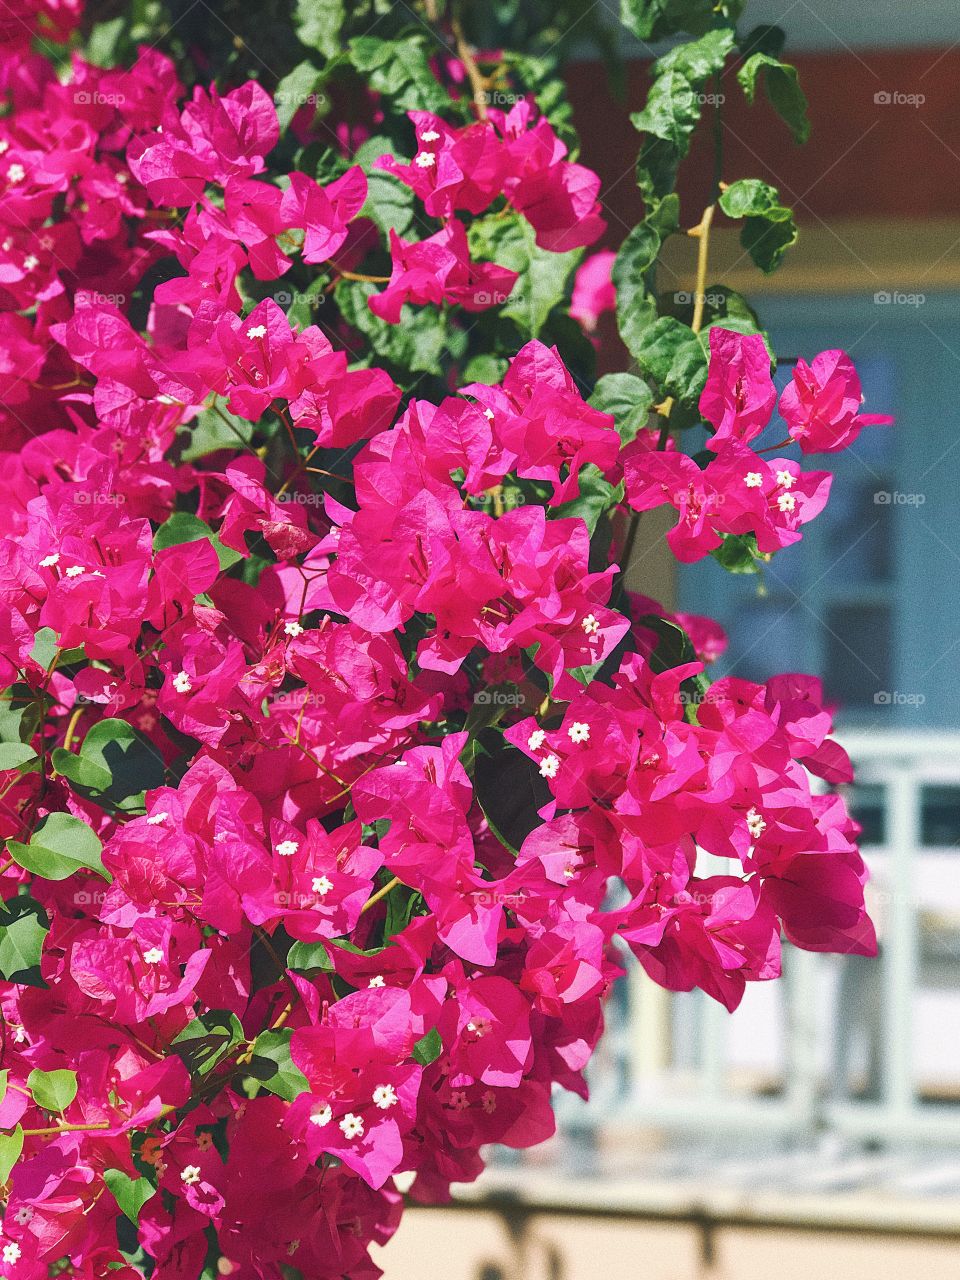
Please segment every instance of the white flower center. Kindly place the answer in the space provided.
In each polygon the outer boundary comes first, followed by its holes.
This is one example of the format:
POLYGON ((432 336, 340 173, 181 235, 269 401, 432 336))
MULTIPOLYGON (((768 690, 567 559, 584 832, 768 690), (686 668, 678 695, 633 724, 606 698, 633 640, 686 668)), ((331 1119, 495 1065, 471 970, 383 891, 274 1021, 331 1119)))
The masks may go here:
POLYGON ((287 636, 295 638, 302 634, 304 629, 300 623, 296 621, 285 623, 284 631, 287 636))
POLYGON ((539 769, 541 776, 548 778, 553 778, 557 775, 560 765, 559 758, 554 754, 550 754, 541 761, 539 769))
POLYGON ((276 848, 277 854, 283 857, 290 857, 296 854, 299 848, 299 842, 288 839, 279 843, 276 848))
POLYGON ((18 163, 13 163, 8 167, 6 177, 11 184, 17 184, 23 182, 26 176, 26 172, 23 166, 18 163))
POLYGON ((159 811, 147 817, 147 825, 158 825, 164 822, 169 815, 166 811, 159 811))
POLYGON ((776 474, 777 483, 785 489, 791 489, 795 483, 795 478, 788 470, 778 470, 776 474))
POLYGON ((184 671, 180 671, 175 677, 173 681, 173 686, 176 691, 180 693, 188 693, 192 688, 192 683, 188 674, 184 671))
POLYGON ((154 947, 144 952, 143 957, 144 962, 148 964, 153 965, 160 963, 163 959, 163 953, 160 948, 154 947))
POLYGON ((389 1084, 376 1087, 371 1098, 378 1109, 387 1110, 398 1103, 398 1098, 394 1087, 389 1084))
POLYGON ((246 331, 247 338, 254 339, 265 338, 267 330, 265 325, 261 324, 260 325, 252 326, 246 331))
POLYGON ((352 1112, 347 1114, 339 1121, 339 1126, 345 1138, 350 1139, 362 1137, 364 1132, 364 1124, 362 1118, 352 1112))
POLYGON ((188 1165, 182 1171, 180 1175, 181 1181, 186 1185, 195 1185, 201 1180, 201 1171, 200 1167, 193 1165, 188 1165))
POLYGON ((747 825, 751 836, 754 840, 758 839, 762 835, 766 828, 767 824, 756 808, 752 807, 748 812, 746 816, 747 825))
POLYGON ((568 735, 573 743, 580 743, 588 741, 590 737, 590 728, 588 723, 584 722, 574 722, 568 729, 568 735))
POLYGON ((333 882, 325 875, 313 878, 312 885, 312 891, 316 894, 322 897, 326 896, 334 887, 333 882))
POLYGON ((328 1105, 324 1105, 313 1111, 310 1117, 310 1122, 319 1127, 323 1127, 330 1123, 332 1116, 332 1108, 328 1105))
POLYGON ((528 739, 528 746, 530 750, 535 751, 539 750, 545 739, 545 731, 541 729, 537 729, 531 733, 528 739))
POLYGON ((370 978, 369 985, 368 983, 369 988, 382 988, 386 985, 383 975, 377 974, 370 978))
POLYGON ((415 164, 419 167, 424 169, 432 167, 436 164, 436 158, 433 152, 420 152, 415 159, 415 164))
POLYGON ((41 567, 52 567, 58 564, 60 557, 59 553, 52 553, 45 557, 39 562, 41 567))
POLYGON ((600 625, 594 614, 590 612, 582 621, 581 625, 584 632, 588 635, 595 635, 599 633, 600 629, 600 625))
POLYGON ((781 513, 788 513, 794 511, 796 504, 796 499, 794 495, 790 493, 781 493, 777 499, 777 505, 781 513))
POLYGON ((429 143, 439 140, 441 135, 438 131, 431 129, 425 131, 420 135, 421 141, 429 143))
POLYGON ((761 487, 763 483, 763 477, 760 472, 752 471, 746 474, 744 478, 744 482, 748 488, 754 488, 761 487))

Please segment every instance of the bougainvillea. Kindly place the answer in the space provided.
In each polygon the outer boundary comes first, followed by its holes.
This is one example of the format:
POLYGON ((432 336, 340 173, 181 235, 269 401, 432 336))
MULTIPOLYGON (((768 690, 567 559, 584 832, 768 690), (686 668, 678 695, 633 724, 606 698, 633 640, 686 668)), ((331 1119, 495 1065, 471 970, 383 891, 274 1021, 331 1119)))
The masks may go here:
MULTIPOLYGON (((678 209, 662 167, 641 174, 649 215, 620 251, 581 259, 605 231, 597 176, 577 161, 563 107, 538 108, 536 64, 470 51, 459 19, 425 15, 456 48, 425 49, 421 25, 386 39, 300 22, 309 56, 269 89, 232 71, 188 88, 189 60, 149 48, 103 57, 103 27, 71 37, 80 9, 46 0, 1 27, 0 61, 10 109, 0 121, 0 490, 0 665, 3 677, 0 908, 0 1270, 5 1277, 375 1277, 367 1247, 390 1237, 402 1210, 396 1175, 413 1175, 411 1196, 435 1200, 480 1172, 485 1144, 527 1147, 551 1135, 553 1085, 586 1095, 583 1071, 602 1031, 604 1000, 629 950, 653 979, 674 991, 700 987, 733 1009, 748 983, 778 975, 782 937, 810 950, 872 951, 855 826, 832 786, 851 778, 817 679, 787 674, 764 685, 705 673, 726 642, 717 624, 626 590, 623 575, 641 511, 668 505, 678 513, 667 541, 678 558, 752 570, 800 537, 827 501, 830 473, 805 469, 802 455, 845 448, 867 426, 854 367, 839 350, 799 362, 780 395, 781 443, 770 349, 745 308, 706 312, 701 282, 691 320, 650 301, 649 269, 678 209), (637 372, 590 377, 597 318, 615 305, 637 372)), ((768 267, 787 245, 776 192, 740 181, 718 197, 768 267)), ((734 52, 731 4, 715 5, 659 70, 690 80, 734 52)), ((657 89, 637 125, 658 139, 657 89)), ((633 3, 637 35, 661 30, 633 3)))

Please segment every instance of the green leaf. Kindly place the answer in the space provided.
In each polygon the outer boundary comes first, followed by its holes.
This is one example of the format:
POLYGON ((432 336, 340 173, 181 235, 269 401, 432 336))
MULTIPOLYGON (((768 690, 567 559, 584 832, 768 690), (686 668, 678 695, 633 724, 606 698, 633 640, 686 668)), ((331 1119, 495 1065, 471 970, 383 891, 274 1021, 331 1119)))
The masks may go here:
POLYGON ((761 559, 754 534, 729 534, 723 536, 723 541, 721 546, 712 550, 710 554, 727 571, 734 574, 751 574, 759 572, 761 559))
MULTIPOLYGON (((323 73, 309 61, 303 61, 279 81, 274 96, 281 134, 286 132, 292 119, 303 106, 312 105, 315 110, 323 98, 316 91, 323 73)), ((312 12, 325 8, 323 0, 306 0, 306 4, 312 12)), ((319 48, 324 54, 328 51, 311 40, 302 40, 307 46, 319 48)), ((305 0, 301 0, 302 8, 305 0)))
POLYGON ((713 29, 698 40, 678 44, 656 61, 653 73, 658 76, 671 71, 679 72, 694 85, 702 85, 710 77, 722 72, 727 58, 734 48, 736 35, 732 27, 713 29))
POLYGON ((605 479, 602 472, 593 464, 589 464, 581 470, 578 479, 580 492, 577 497, 550 510, 549 518, 563 518, 578 517, 583 520, 592 536, 603 516, 623 498, 623 485, 614 486, 605 479))
POLYGON ((641 378, 629 373, 611 373, 600 378, 589 400, 591 406, 614 417, 616 427, 624 445, 630 443, 646 424, 653 401, 653 392, 641 378))
POLYGON ((163 785, 166 777, 163 759, 156 747, 123 719, 108 718, 95 724, 86 735, 78 754, 59 748, 52 753, 52 763, 57 772, 68 779, 79 791, 104 807, 118 808, 128 812, 143 809, 146 791, 163 785))
POLYGON ((760 179, 743 179, 733 184, 722 193, 719 203, 724 213, 733 218, 745 220, 740 242, 753 260, 764 272, 769 273, 779 266, 788 248, 797 242, 799 233, 791 210, 780 203, 778 190, 760 179))
POLYGON ((194 461, 218 450, 228 448, 234 450, 252 441, 256 425, 231 413, 221 404, 218 409, 208 408, 201 411, 194 423, 182 429, 187 444, 181 455, 184 461, 194 461))
POLYGON ((109 882, 112 878, 103 865, 101 857, 102 844, 95 832, 84 822, 66 813, 57 812, 49 815, 27 844, 16 841, 8 841, 8 853, 21 867, 47 880, 56 881, 64 880, 78 871, 92 871, 109 882))
POLYGON ((192 1074, 204 1077, 228 1054, 245 1040, 243 1028, 236 1014, 227 1010, 212 1010, 188 1024, 172 1042, 177 1047, 176 1051, 192 1074))
POLYGON ((657 229, 648 221, 638 225, 628 234, 620 248, 613 266, 612 277, 617 297, 617 318, 620 334, 630 353, 636 358, 643 345, 645 337, 656 318, 656 306, 649 289, 649 275, 660 251, 662 239, 657 229))
POLYGON ((682 32, 700 35, 715 25, 718 17, 735 24, 744 6, 745 0, 621 0, 621 20, 636 37, 643 41, 658 40, 682 32))
POLYGON ((413 191, 390 173, 379 170, 375 170, 367 174, 367 200, 360 214, 373 220, 385 235, 392 229, 401 237, 406 235, 413 225, 416 215, 413 191))
POLYGON ((26 1082, 36 1104, 46 1110, 53 1112, 63 1112, 76 1097, 78 1085, 76 1071, 65 1069, 46 1071, 35 1069, 28 1074, 26 1082))
POLYGON ((807 100, 799 84, 797 69, 793 65, 784 63, 764 52, 755 52, 747 59, 737 73, 737 78, 749 104, 754 102, 758 80, 763 75, 767 97, 774 108, 790 129, 796 142, 805 143, 809 138, 810 126, 807 110, 807 100))
POLYGON ((38 971, 43 943, 49 928, 49 922, 43 907, 28 895, 19 895, 0 908, 0 973, 9 981, 22 985, 44 986, 38 971))
POLYGON ((8 1069, 2 1069, 0 1072, 0 1105, 4 1100, 6 1094, 8 1082, 8 1077, 9 1073, 8 1069))
POLYGON ((334 972, 334 967, 325 944, 320 942, 312 943, 297 941, 291 946, 286 959, 287 967, 299 972, 308 972, 314 970, 326 972, 334 972))
POLYGON ((105 1169, 103 1175, 103 1179, 125 1217, 135 1224, 139 1223, 139 1214, 144 1204, 152 1198, 157 1191, 146 1177, 132 1178, 119 1169, 105 1169))
POLYGON ((657 637, 657 643, 649 659, 651 667, 658 673, 696 661, 696 653, 686 631, 679 625, 658 615, 643 615, 638 620, 639 625, 653 631, 657 637))
POLYGON ((455 357, 462 348, 463 335, 455 333, 447 323, 444 313, 431 306, 416 309, 406 303, 402 309, 400 324, 389 325, 370 311, 366 301, 377 289, 374 284, 339 281, 335 291, 336 300, 345 320, 369 340, 376 354, 396 367, 399 372, 440 374, 445 356, 449 353, 455 357))
POLYGON ((251 1072, 266 1090, 288 1101, 293 1101, 301 1094, 309 1091, 310 1087, 308 1080, 292 1061, 290 1050, 292 1031, 288 1029, 263 1031, 256 1039, 254 1045, 254 1056, 251 1062, 251 1072))
POLYGON ((582 255, 582 249, 557 254, 536 246, 534 230, 524 218, 487 218, 476 221, 470 228, 469 239, 472 257, 496 263, 518 273, 519 277, 510 293, 500 304, 501 315, 514 320, 525 336, 538 337, 555 307, 564 300, 571 275, 582 255))
POLYGON ((439 1058, 443 1050, 443 1043, 438 1030, 434 1028, 417 1041, 413 1047, 412 1054, 415 1061, 424 1066, 430 1065, 439 1058))
MULTIPOLYGON (((343 0, 297 0, 294 24, 301 42, 307 47, 316 49, 328 58, 335 58, 342 50, 341 31, 345 21, 345 6, 343 0)), ((286 127, 281 122, 281 131, 286 127)))
MULTIPOLYGON (((439 113, 449 110, 450 100, 431 70, 423 36, 416 34, 391 40, 368 35, 356 37, 349 41, 348 54, 351 63, 363 76, 370 90, 391 97, 393 107, 398 110, 423 110, 439 113)), ((306 4, 314 0, 301 0, 306 4)))
POLYGON ((701 339, 687 326, 672 317, 664 316, 654 322, 647 331, 639 348, 634 354, 641 372, 666 394, 685 406, 696 402, 705 384, 707 371, 707 356, 701 339))
POLYGON ((36 752, 29 744, 18 742, 0 742, 0 771, 16 769, 36 758, 36 752))
POLYGON ((13 1169, 19 1158, 23 1148, 24 1139, 22 1127, 18 1124, 11 1134, 0 1133, 0 1190, 5 1186, 13 1169))
POLYGON ((158 550, 177 545, 181 545, 205 539, 211 542, 219 558, 221 570, 225 570, 244 557, 238 552, 224 545, 206 523, 193 514, 185 512, 176 512, 158 528, 153 541, 154 549, 158 550))

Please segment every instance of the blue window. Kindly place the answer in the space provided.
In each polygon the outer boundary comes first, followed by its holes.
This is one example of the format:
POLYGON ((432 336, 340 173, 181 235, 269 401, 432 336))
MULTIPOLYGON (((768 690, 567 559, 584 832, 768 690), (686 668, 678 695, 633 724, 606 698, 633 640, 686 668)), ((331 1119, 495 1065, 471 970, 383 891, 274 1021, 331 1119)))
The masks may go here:
MULTIPOLYGON (((806 530, 802 543, 779 554, 760 578, 727 575, 709 561, 679 570, 679 597, 682 609, 714 615, 728 630, 732 644, 717 670, 759 681, 777 672, 796 670, 821 675, 842 722, 913 730, 957 723, 960 699, 952 674, 960 654, 960 299, 940 294, 917 305, 849 297, 779 298, 762 301, 760 309, 779 358, 802 356, 809 360, 823 348, 843 346, 855 361, 863 383, 867 412, 893 412, 897 425, 866 429, 852 449, 837 455, 816 455, 804 461, 805 469, 827 468, 835 473, 829 506, 806 530)), ((781 386, 791 373, 785 362, 777 376, 781 386)), ((758 445, 778 441, 773 429, 758 445)))

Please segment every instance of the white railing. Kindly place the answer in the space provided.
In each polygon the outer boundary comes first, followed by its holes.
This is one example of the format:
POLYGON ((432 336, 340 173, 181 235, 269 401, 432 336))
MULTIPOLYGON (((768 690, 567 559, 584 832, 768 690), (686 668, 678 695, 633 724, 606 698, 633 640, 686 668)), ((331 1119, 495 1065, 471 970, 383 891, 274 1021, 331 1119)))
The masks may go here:
POLYGON ((884 818, 881 842, 863 847, 875 879, 875 898, 881 933, 881 956, 873 963, 785 950, 783 982, 758 985, 733 1017, 701 993, 670 995, 651 984, 635 964, 609 1013, 609 1032, 591 1069, 592 1101, 560 1100, 560 1126, 570 1134, 599 1133, 609 1123, 673 1131, 761 1133, 801 1136, 825 1132, 882 1142, 940 1141, 960 1146, 960 1108, 920 1098, 925 1059, 923 1035, 918 1039, 916 1012, 919 992, 932 983, 943 990, 944 1014, 926 1018, 929 1036, 944 1019, 954 1026, 955 1063, 944 1072, 939 1044, 927 1046, 926 1060, 937 1063, 939 1092, 960 1098, 960 1015, 948 1005, 951 987, 960 997, 960 848, 923 843, 924 787, 960 787, 960 735, 887 734, 878 732, 841 735, 857 767, 857 786, 875 793, 884 818), (872 1040, 866 1066, 873 1088, 849 1089, 837 1066, 838 1053, 849 1047, 853 1030, 872 1040), (923 922, 935 913, 955 926, 956 960, 924 961, 923 922), (841 965, 859 965, 840 980, 841 965), (838 985, 847 998, 838 1007, 838 985))

